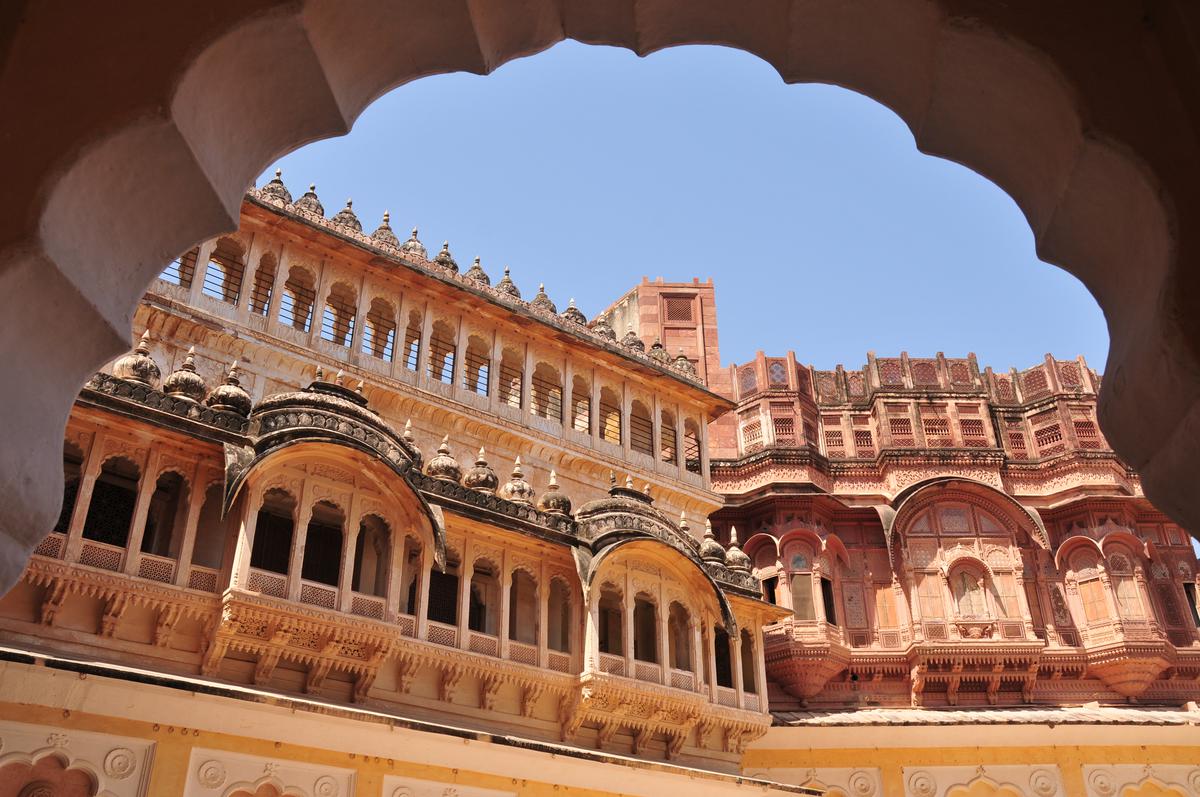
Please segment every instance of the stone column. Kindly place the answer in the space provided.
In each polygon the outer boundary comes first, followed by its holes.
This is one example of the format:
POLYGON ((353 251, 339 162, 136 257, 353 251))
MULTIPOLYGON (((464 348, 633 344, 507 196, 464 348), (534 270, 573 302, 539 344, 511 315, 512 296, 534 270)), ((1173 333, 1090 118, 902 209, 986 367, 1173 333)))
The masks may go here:
POLYGON ((390 549, 390 561, 388 579, 386 590, 384 620, 390 623, 395 622, 398 615, 402 613, 401 604, 405 597, 403 590, 406 562, 406 545, 407 537, 402 531, 398 533, 393 528, 390 549))
POLYGON ((203 242, 199 245, 193 278, 189 293, 188 304, 193 307, 198 306, 204 279, 209 261, 216 247, 216 239, 203 242))
POLYGON ((600 599, 599 592, 595 591, 586 607, 586 624, 584 630, 584 643, 583 650, 584 658, 583 671, 597 671, 601 669, 599 661, 599 605, 600 599))
POLYGON ((357 543, 361 530, 361 502, 358 494, 354 493, 351 497, 350 508, 343 531, 342 557, 338 583, 338 609, 347 614, 351 610, 353 591, 353 573, 357 543))
POLYGON ((419 572, 414 575, 417 585, 416 605, 414 609, 415 637, 423 640, 427 638, 429 596, 431 576, 433 563, 432 542, 428 545, 422 545, 419 563, 419 572))
POLYGON ((754 638, 754 661, 757 673, 757 681, 756 685, 759 702, 759 710, 765 714, 768 710, 766 669, 765 671, 765 642, 760 628, 754 638))
POLYGON ((465 315, 459 315, 452 374, 451 386, 459 389, 463 388, 466 369, 465 357, 469 342, 467 326, 465 322, 465 315))
POLYGON ((634 608, 635 600, 630 591, 629 579, 627 578, 624 592, 622 598, 623 629, 622 638, 626 674, 629 678, 634 676, 635 662, 635 646, 634 639, 635 635, 634 614, 634 608))
POLYGON ((595 367, 591 372, 591 394, 589 398, 589 435, 595 440, 599 438, 600 434, 599 410, 600 396, 600 388, 595 367))
POLYGON ((416 375, 418 385, 427 385, 430 380, 429 372, 430 368, 430 340, 433 323, 430 302, 426 301, 424 305, 421 336, 418 349, 416 375))
POLYGON ((126 553, 123 570, 126 574, 133 575, 137 574, 149 507, 157 483, 157 473, 160 456, 158 450, 151 450, 142 470, 126 545, 126 553))
POLYGON ((465 546, 463 561, 460 567, 460 577, 457 613, 458 627, 458 641, 460 649, 467 649, 469 644, 469 622, 470 588, 471 580, 473 576, 474 564, 470 556, 472 549, 469 540, 465 546))
POLYGON ((718 684, 718 678, 716 664, 716 640, 715 633, 712 623, 707 623, 701 634, 703 645, 702 655, 706 657, 709 680, 707 686, 710 702, 718 702, 717 692, 718 684))
POLYGON ((521 401, 520 403, 522 411, 528 412, 533 408, 531 392, 532 388, 532 374, 534 367, 532 346, 526 341, 524 350, 521 395, 521 401))
POLYGON ((85 458, 80 477, 80 485, 76 495, 76 501, 67 531, 63 554, 63 561, 77 561, 82 544, 82 536, 95 482, 101 470, 104 436, 98 432, 94 438, 85 458))
POLYGON ((736 703, 739 708, 742 708, 744 704, 744 684, 742 668, 741 649, 741 642, 740 633, 730 635, 730 651, 731 667, 734 687, 736 694, 736 703))
POLYGON ((320 338, 326 298, 326 293, 329 288, 326 277, 328 269, 326 261, 322 260, 316 267, 316 275, 314 281, 314 296, 310 328, 308 332, 307 344, 310 349, 315 348, 314 342, 320 338))
POLYGON ((704 681, 704 672, 703 659, 705 655, 702 636, 701 625, 695 618, 691 618, 689 629, 690 650, 689 657, 690 668, 694 676, 694 682, 693 687, 694 691, 701 692, 704 681))
POLYGON ((300 584, 304 552, 308 527, 312 512, 312 497, 310 483, 306 481, 301 491, 300 502, 297 508, 296 523, 293 529, 287 576, 287 588, 286 593, 289 600, 298 601, 300 594, 300 584))
POLYGON ((502 556, 501 572, 499 576, 500 594, 499 620, 497 624, 498 646, 500 658, 508 659, 510 637, 511 633, 510 622, 512 577, 512 573, 508 560, 508 553, 506 549, 502 556))
POLYGON ((661 596, 659 602, 656 607, 658 635, 657 656, 661 670, 661 682, 668 685, 670 681, 669 674, 670 667, 669 654, 669 611, 661 596))
POLYGON ((367 278, 365 274, 358 281, 356 313, 353 328, 348 346, 348 361, 357 364, 363 355, 362 350, 362 343, 365 332, 366 316, 369 311, 367 292, 367 278))
POLYGON ((256 490, 248 491, 242 502, 244 507, 231 564, 230 587, 244 590, 248 588, 250 566, 259 507, 263 496, 256 490))
POLYGON ((547 569, 544 560, 541 565, 537 586, 538 623, 537 632, 538 662, 539 666, 545 669, 548 665, 548 617, 550 588, 547 569))
POLYGON ((191 482, 192 488, 189 492, 189 501, 185 521, 183 536, 178 554, 174 582, 176 586, 186 587, 188 584, 198 523, 198 517, 205 501, 207 491, 204 485, 204 476, 198 466, 194 472, 191 482))
POLYGON ((500 368, 503 355, 503 343, 498 330, 493 330, 493 342, 491 352, 491 361, 488 368, 488 405, 493 415, 497 412, 500 405, 500 389, 501 381, 500 368))
POLYGON ((565 357, 563 364, 562 415, 561 422, 565 429, 574 429, 574 363, 570 357, 565 357))

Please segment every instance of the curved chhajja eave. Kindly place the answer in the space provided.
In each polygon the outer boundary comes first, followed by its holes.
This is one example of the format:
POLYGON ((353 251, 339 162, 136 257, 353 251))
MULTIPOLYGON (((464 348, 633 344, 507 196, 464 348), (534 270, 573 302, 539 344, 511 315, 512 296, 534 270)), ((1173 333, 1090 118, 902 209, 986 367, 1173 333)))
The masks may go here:
MULTIPOLYGON (((195 27, 192 40, 150 71, 166 77, 143 95, 117 94, 115 122, 99 128, 87 114, 78 114, 54 138, 66 142, 53 158, 16 175, 15 196, 35 197, 28 212, 11 214, 5 270, 27 301, 14 301, 0 344, 33 364, 53 363, 56 379, 13 386, 11 424, 40 442, 60 437, 76 388, 99 364, 125 348, 132 307, 165 261, 197 242, 234 228, 243 189, 270 161, 310 141, 344 133, 368 103, 389 89, 422 76, 459 70, 485 74, 510 59, 535 53, 565 38, 626 47, 642 54, 683 43, 723 44, 752 52, 772 64, 786 82, 826 82, 859 91, 893 109, 914 130, 917 146, 987 175, 1016 200, 1032 226, 1041 256, 1078 276, 1098 300, 1111 326, 1112 347, 1101 392, 1100 421, 1117 452, 1141 471, 1149 497, 1187 527, 1200 527, 1200 502, 1183 474, 1200 448, 1200 356, 1188 342, 1200 321, 1189 309, 1197 288, 1192 271, 1175 263, 1190 227, 1175 219, 1170 186, 1187 199, 1194 146, 1164 95, 1171 83, 1157 61, 1115 53, 1132 72, 1105 92, 1085 95, 1105 113, 1092 113, 1072 83, 1089 77, 1094 65, 1062 46, 1064 66, 1021 37, 1041 35, 1043 47, 1058 53, 1051 31, 1006 29, 1009 19, 984 7, 955 16, 953 0, 867 0, 852 4, 793 0, 770 4, 709 4, 680 0, 537 0, 517 6, 475 3, 364 5, 312 0, 249 8, 195 27), (24 335, 50 313, 74 315, 77 346, 61 334, 24 335), (1150 118, 1161 120, 1149 134, 1129 126, 1150 118), (1112 113, 1124 101, 1141 112, 1112 113)), ((1 587, 12 584, 62 500, 57 446, 13 447, 0 461, 0 485, 20 485, 0 495, 0 504, 12 507, 0 520, 1 587)), ((60 102, 96 91, 86 75, 60 102)), ((14 68, 27 68, 39 56, 20 51, 14 68)), ((97 64, 111 39, 95 38, 97 64)), ((76 24, 92 24, 85 8, 76 24)))
POLYGON ((698 559, 686 555, 677 548, 657 539, 641 535, 630 535, 611 540, 608 544, 595 553, 582 554, 576 549, 576 563, 579 571, 585 606, 589 606, 592 587, 603 565, 618 552, 631 546, 652 548, 657 554, 669 556, 672 561, 698 573, 707 583, 714 595, 727 633, 732 637, 737 636, 738 628, 736 618, 724 592, 698 559))
POLYGON ((249 481, 259 473, 268 470, 274 462, 285 456, 289 460, 302 449, 313 447, 314 452, 330 448, 346 450, 377 464, 377 470, 384 470, 395 477, 389 480, 375 478, 377 484, 390 490, 392 497, 400 507, 411 506, 428 524, 427 532, 433 543, 434 562, 438 569, 444 571, 447 559, 444 522, 439 511, 435 511, 410 480, 411 463, 408 459, 395 464, 359 441, 327 430, 312 429, 289 437, 277 436, 266 439, 261 447, 239 447, 225 443, 226 465, 222 512, 223 516, 228 513, 249 481))

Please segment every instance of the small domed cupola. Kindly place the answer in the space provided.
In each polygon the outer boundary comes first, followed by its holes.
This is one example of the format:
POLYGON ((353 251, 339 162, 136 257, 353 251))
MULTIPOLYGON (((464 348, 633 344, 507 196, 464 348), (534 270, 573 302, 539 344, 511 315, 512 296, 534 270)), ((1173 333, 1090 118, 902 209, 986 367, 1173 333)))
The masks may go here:
POLYGON ((535 493, 532 487, 525 479, 521 467, 519 455, 515 460, 514 467, 509 480, 500 489, 499 493, 500 497, 515 503, 526 504, 533 504, 535 493))
POLYGON ((186 399, 197 403, 203 401, 208 392, 204 379, 197 373, 194 362, 195 356, 195 349, 193 345, 188 351, 181 365, 163 381, 162 388, 163 392, 172 397, 186 399))
POLYGON ((498 477, 494 470, 490 467, 485 457, 485 449, 481 446, 473 467, 466 471, 461 482, 462 486, 485 494, 494 494, 499 485, 498 477))
POLYGON ((413 435, 411 419, 407 419, 405 424, 403 432, 401 436, 402 440, 415 452, 418 462, 422 456, 421 450, 417 444, 413 435))
POLYGON ((654 342, 649 349, 648 356, 652 359, 661 364, 668 367, 672 366, 672 359, 668 352, 657 336, 654 342))
POLYGON ((545 311, 551 314, 557 314, 557 309, 555 305, 545 292, 544 284, 539 284, 538 292, 530 303, 532 307, 545 311))
POLYGON ((575 305, 575 300, 571 298, 566 309, 560 314, 563 318, 571 322, 581 325, 586 325, 587 321, 586 317, 575 305))
POLYGON ((750 558, 739 547, 736 528, 731 526, 730 535, 730 544, 725 553, 725 564, 729 569, 741 572, 750 573, 752 564, 750 558))
POLYGON ((309 189, 300 199, 295 202, 295 208, 304 211, 323 217, 325 212, 316 192, 315 184, 310 184, 309 189))
POLYGON ((391 249, 400 249, 400 242, 390 225, 390 212, 385 210, 379 227, 369 237, 378 245, 391 249))
POLYGON ((147 328, 143 333, 133 351, 116 360, 113 366, 113 375, 125 379, 154 387, 158 385, 161 372, 156 362, 150 355, 149 347, 150 341, 150 333, 147 328))
POLYGON ((474 258, 472 266, 465 272, 464 277, 479 284, 490 286, 490 278, 482 268, 481 264, 481 260, 478 256, 474 258))
POLYGON ((281 169, 277 168, 273 179, 266 183, 260 190, 263 195, 286 204, 291 204, 293 200, 292 196, 281 179, 281 169))
POLYGON ((502 279, 495 286, 498 291, 505 293, 519 299, 521 296, 520 291, 512 280, 510 274, 510 269, 506 265, 502 279))
POLYGON ((538 508, 549 513, 564 515, 570 515, 572 504, 571 500, 560 488, 557 482, 556 473, 552 469, 546 491, 538 501, 538 508))
POLYGON ((232 412, 244 417, 249 416, 252 406, 252 401, 249 395, 240 385, 238 364, 234 360, 225 378, 223 384, 216 387, 209 395, 205 403, 214 410, 232 412))
POLYGON ((600 337, 610 341, 615 341, 616 337, 615 332, 611 326, 607 315, 601 315, 592 325, 592 331, 600 337))
POLYGON ((693 378, 697 377, 697 370, 695 365, 687 358, 682 349, 680 349, 674 361, 673 367, 682 373, 693 378))
POLYGON ((400 247, 401 252, 407 255, 418 257, 421 259, 427 259, 427 250, 418 238, 418 228, 414 227, 411 232, 410 238, 403 243, 400 247))
POLYGON ((456 274, 459 269, 458 264, 451 254, 449 248, 448 241, 445 241, 441 250, 433 261, 440 266, 456 274))
POLYGON ((711 521, 706 519, 704 535, 700 545, 700 555, 703 560, 711 562, 724 563, 726 554, 725 549, 716 538, 712 528, 711 521))
POLYGON ((357 232, 362 232, 362 224, 352 209, 352 199, 347 199, 345 207, 332 217, 331 221, 335 224, 349 228, 357 232))
POLYGON ((436 454, 427 464, 425 468, 426 475, 441 480, 456 483, 460 482, 462 475, 461 467, 451 454, 447 434, 437 449, 436 454))
POLYGON ((638 336, 631 326, 620 342, 624 348, 645 353, 645 344, 638 336))

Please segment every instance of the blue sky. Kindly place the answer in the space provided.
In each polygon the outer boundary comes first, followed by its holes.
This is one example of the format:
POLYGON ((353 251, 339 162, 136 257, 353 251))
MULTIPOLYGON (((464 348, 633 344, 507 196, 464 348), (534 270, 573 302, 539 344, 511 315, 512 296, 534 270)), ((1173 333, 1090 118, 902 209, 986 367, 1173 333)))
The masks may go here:
POLYGON ((561 308, 571 296, 590 318, 643 277, 715 280, 722 358, 726 364, 790 349, 805 363, 859 367, 867 353, 978 354, 983 365, 1029 367, 1049 351, 1061 358, 1084 354, 1093 368, 1103 370, 1108 341, 1103 315, 1081 284, 1065 272, 1036 260, 1030 228, 1012 200, 987 180, 961 166, 917 153, 910 131, 891 111, 863 96, 825 85, 786 86, 768 64, 746 53, 718 47, 674 48, 640 59, 628 51, 565 42, 544 53, 507 64, 488 77, 460 74, 430 77, 399 88, 372 104, 346 137, 311 144, 280 161, 285 180, 296 197, 313 181, 330 217, 350 198, 368 231, 388 209, 398 234, 416 225, 432 253, 446 238, 462 268, 477 254, 495 279, 506 265, 528 299, 542 281, 561 308))

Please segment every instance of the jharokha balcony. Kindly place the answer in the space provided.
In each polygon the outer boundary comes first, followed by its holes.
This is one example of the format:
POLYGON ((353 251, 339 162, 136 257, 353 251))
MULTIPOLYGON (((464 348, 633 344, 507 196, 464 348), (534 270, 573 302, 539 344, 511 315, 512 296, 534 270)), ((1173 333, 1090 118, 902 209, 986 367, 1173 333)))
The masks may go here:
POLYGON ((519 461, 503 484, 480 453, 471 469, 458 465, 447 440, 426 460, 410 434, 396 433, 355 390, 321 376, 305 389, 267 397, 252 407, 231 371, 221 401, 184 405, 139 380, 100 374, 85 389, 71 421, 66 448, 67 494, 60 524, 41 543, 20 586, 0 603, 0 625, 6 636, 33 647, 51 638, 89 655, 278 690, 444 718, 448 711, 464 723, 501 721, 536 736, 654 755, 729 762, 769 726, 762 627, 786 613, 762 599, 744 552, 692 534, 685 519, 669 520, 630 479, 575 511, 553 479, 537 503, 519 461))

